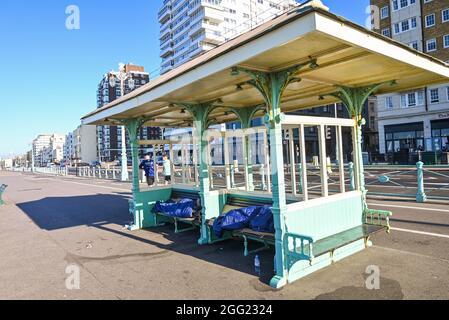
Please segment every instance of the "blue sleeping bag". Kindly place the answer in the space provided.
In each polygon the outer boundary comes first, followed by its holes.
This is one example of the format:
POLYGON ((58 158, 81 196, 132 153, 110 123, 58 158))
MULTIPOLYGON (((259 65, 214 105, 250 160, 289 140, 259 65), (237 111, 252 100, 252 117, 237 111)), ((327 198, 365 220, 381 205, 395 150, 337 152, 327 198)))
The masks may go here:
POLYGON ((271 208, 267 206, 261 207, 251 207, 233 210, 215 220, 213 227, 214 234, 219 238, 221 238, 224 231, 230 231, 241 230, 246 228, 250 228, 255 231, 262 232, 274 232, 274 222, 271 208))
POLYGON ((192 218, 195 207, 195 202, 191 199, 182 199, 178 202, 170 201, 164 202, 158 201, 153 209, 153 212, 157 212, 165 214, 171 217, 180 218, 192 218))

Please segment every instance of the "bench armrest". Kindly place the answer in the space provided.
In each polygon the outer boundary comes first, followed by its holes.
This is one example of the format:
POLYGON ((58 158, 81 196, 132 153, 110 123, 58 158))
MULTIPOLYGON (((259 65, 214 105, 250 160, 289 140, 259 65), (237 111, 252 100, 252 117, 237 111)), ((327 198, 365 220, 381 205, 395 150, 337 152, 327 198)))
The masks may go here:
POLYGON ((387 228, 387 232, 389 233, 391 229, 390 222, 390 217, 393 215, 392 212, 383 210, 365 209, 364 214, 364 220, 366 224, 372 225, 383 226, 387 228))
POLYGON ((312 262, 314 258, 313 249, 313 245, 314 241, 312 237, 291 233, 286 233, 284 239, 284 249, 287 263, 289 267, 298 261, 305 260, 312 262))

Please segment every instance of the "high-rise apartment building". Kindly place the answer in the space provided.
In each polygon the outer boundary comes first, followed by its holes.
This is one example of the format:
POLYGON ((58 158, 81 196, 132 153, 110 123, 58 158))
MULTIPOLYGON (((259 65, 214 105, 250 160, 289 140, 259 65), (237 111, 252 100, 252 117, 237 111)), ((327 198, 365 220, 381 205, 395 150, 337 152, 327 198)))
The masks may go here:
POLYGON ((169 0, 164 0, 163 5, 159 12, 160 32, 160 55, 162 59, 161 66, 161 75, 181 65, 201 53, 214 48, 220 44, 242 33, 250 30, 256 26, 298 4, 293 0, 169 0))
MULTIPOLYGON (((101 162, 112 162, 120 159, 121 151, 121 127, 111 126, 97 126, 97 144, 98 160, 101 162)), ((105 74, 98 86, 97 93, 97 107, 100 108, 109 103, 121 97, 121 84, 116 76, 118 72, 112 71, 105 74), (115 77, 115 84, 111 87, 111 77, 115 77)), ((138 66, 131 64, 127 64, 124 71, 132 76, 125 81, 125 87, 124 94, 127 94, 136 89, 146 84, 150 81, 149 73, 145 72, 144 67, 138 66)), ((158 139, 161 138, 161 128, 143 127, 140 133, 140 138, 146 140, 158 139)), ((128 158, 130 159, 131 155, 129 143, 127 137, 127 142, 128 158)))
MULTIPOLYGON (((449 151, 449 84, 436 86, 432 85, 412 91, 377 96, 378 111, 379 145, 381 153, 395 156, 402 153, 405 162, 409 154, 419 150, 426 151, 449 151)), ((426 53, 445 62, 449 62, 449 0, 371 0, 371 5, 379 8, 373 20, 373 29, 383 35, 403 43, 415 49, 426 53)))

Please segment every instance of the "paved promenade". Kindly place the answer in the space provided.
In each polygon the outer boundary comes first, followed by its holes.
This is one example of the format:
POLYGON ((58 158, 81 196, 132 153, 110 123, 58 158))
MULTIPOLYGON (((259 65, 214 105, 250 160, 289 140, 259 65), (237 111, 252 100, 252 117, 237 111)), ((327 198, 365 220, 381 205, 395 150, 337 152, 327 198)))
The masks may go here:
POLYGON ((379 234, 373 238, 374 247, 318 272, 279 291, 272 290, 267 283, 272 275, 273 251, 262 252, 262 279, 254 275, 253 257, 243 258, 243 245, 236 241, 201 247, 197 245, 198 234, 194 232, 175 235, 171 226, 129 233, 122 227, 130 221, 127 204, 131 186, 123 183, 72 178, 48 177, 6 172, 0 172, 0 182, 9 185, 4 197, 7 205, 0 207, 0 299, 381 299, 449 299, 449 205, 437 204, 418 204, 413 202, 370 200, 370 207, 394 211, 392 235, 379 234), (67 290, 66 285, 66 267, 72 264, 79 265, 81 272, 81 290, 67 290), (366 268, 372 265, 379 266, 381 274, 380 290, 365 289, 366 268))

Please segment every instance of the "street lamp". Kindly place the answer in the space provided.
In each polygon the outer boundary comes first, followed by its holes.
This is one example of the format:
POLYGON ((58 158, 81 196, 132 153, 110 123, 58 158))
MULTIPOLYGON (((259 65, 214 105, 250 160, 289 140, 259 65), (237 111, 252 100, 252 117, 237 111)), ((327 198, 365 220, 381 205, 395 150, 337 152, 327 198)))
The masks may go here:
MULTIPOLYGON (((131 73, 127 73, 124 63, 119 63, 119 72, 115 74, 111 72, 110 74, 109 81, 110 86, 114 88, 116 85, 116 79, 120 81, 121 97, 125 96, 125 81, 129 80, 128 81, 128 86, 132 91, 135 87, 135 82, 133 78, 131 73)), ((126 130, 125 126, 121 126, 121 148, 122 152, 121 159, 121 181, 127 181, 129 180, 127 160, 126 135, 126 130)))

